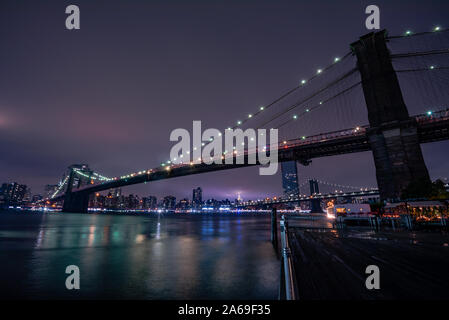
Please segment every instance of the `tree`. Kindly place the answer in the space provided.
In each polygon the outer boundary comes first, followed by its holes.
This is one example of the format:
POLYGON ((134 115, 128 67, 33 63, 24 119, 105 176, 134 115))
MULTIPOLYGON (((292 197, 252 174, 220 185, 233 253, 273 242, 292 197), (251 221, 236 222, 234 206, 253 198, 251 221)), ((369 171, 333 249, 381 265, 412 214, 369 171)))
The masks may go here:
POLYGON ((432 183, 427 180, 416 180, 412 182, 402 191, 401 198, 405 200, 406 199, 417 199, 422 198, 434 200, 441 200, 449 198, 449 192, 446 191, 444 183, 442 180, 438 179, 432 183))

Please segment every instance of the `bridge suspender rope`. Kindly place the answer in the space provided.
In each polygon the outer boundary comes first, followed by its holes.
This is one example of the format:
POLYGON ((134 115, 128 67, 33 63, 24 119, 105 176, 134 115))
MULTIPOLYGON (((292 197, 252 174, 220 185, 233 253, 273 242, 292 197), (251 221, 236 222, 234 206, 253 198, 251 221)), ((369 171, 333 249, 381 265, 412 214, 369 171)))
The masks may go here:
POLYGON ((235 129, 240 126, 253 119, 262 113, 262 111, 266 110, 282 100, 290 95, 319 76, 323 73, 329 70, 334 67, 338 63, 344 61, 347 57, 351 56, 351 52, 346 53, 341 59, 339 58, 335 58, 333 63, 322 69, 318 73, 307 79, 303 79, 298 86, 293 88, 270 103, 266 106, 260 107, 260 109, 249 117, 242 120, 236 125, 229 128, 235 129))

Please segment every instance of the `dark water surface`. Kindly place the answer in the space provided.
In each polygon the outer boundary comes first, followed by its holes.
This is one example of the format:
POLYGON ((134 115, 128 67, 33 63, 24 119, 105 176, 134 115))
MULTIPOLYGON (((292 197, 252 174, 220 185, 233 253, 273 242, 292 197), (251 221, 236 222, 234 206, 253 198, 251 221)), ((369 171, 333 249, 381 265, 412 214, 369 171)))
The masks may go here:
POLYGON ((269 215, 170 215, 160 216, 153 214, 134 216, 94 214, 30 213, 12 213, 0 212, 0 294, 1 298, 61 299, 276 299, 278 294, 279 272, 279 263, 270 242, 270 224, 269 215), (67 290, 65 286, 66 277, 65 270, 68 265, 77 265, 81 271, 81 290, 67 290))

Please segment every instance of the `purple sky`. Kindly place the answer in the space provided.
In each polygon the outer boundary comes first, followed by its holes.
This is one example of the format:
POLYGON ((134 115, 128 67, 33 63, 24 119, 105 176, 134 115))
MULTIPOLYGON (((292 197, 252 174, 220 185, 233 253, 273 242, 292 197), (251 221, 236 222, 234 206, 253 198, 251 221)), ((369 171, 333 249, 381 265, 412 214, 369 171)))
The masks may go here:
MULTIPOLYGON (((313 73, 316 67, 326 65, 334 56, 347 53, 350 43, 366 33, 364 8, 372 1, 168 1, 80 1, 31 1, 1 0, 0 9, 0 182, 16 181, 31 186, 34 193, 42 192, 45 184, 56 183, 67 166, 73 163, 88 163, 95 171, 108 176, 116 176, 157 166, 160 162, 168 159, 171 146, 169 135, 174 128, 191 128, 193 120, 202 120, 204 127, 224 128, 261 105, 266 104, 313 73), (81 12, 81 30, 71 31, 65 29, 65 7, 70 4, 79 5, 81 12)), ((190 198, 193 187, 202 186, 205 198, 235 198, 238 191, 246 199, 281 194, 281 176, 259 176, 257 167, 180 178, 124 188, 125 193, 136 192, 142 195, 172 195, 190 198)), ((381 27, 397 35, 410 28, 421 32, 449 22, 449 1, 393 1, 375 1, 381 10, 381 27)), ((372 153, 363 153, 314 160, 309 167, 299 167, 300 180, 309 177, 347 185, 376 186, 372 153)), ((448 177, 448 141, 423 146, 426 162, 432 178, 448 177)))

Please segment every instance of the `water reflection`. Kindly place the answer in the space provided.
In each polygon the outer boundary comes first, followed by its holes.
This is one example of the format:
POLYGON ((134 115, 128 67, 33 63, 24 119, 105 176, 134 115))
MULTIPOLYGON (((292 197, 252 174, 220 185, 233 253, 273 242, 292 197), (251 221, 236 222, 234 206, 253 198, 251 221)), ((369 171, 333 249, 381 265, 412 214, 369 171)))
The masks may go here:
MULTIPOLYGON (((279 264, 269 241, 269 216, 160 216, 131 216, 64 214, 46 214, 32 222, 31 245, 26 245, 21 239, 30 236, 28 215, 16 215, 8 218, 16 222, 14 233, 15 240, 5 236, 5 230, 0 230, 0 259, 9 259, 13 265, 21 263, 24 267, 15 269, 0 266, 0 281, 7 284, 12 273, 12 278, 26 277, 28 285, 10 283, 0 288, 0 294, 5 295, 4 288, 16 288, 15 295, 19 297, 52 298, 195 299, 277 299, 279 264), (79 265, 82 276, 82 290, 76 293, 64 289, 65 267, 70 264, 79 265), (7 254, 12 251, 18 254, 12 257, 7 254), (4 241, 9 241, 7 249, 4 241)), ((3 213, 0 217, 0 223, 7 217, 3 213)))

